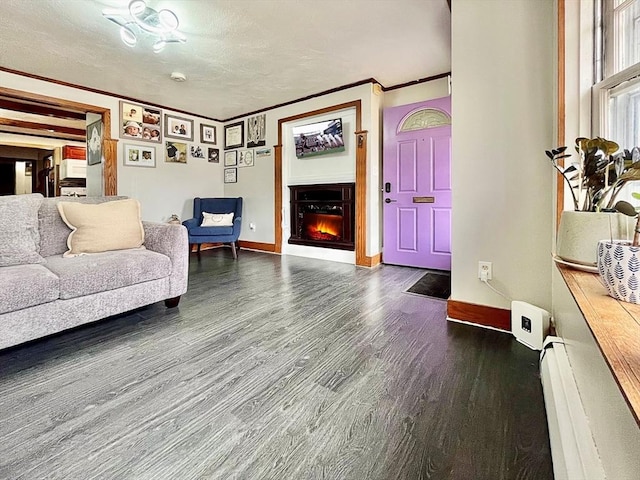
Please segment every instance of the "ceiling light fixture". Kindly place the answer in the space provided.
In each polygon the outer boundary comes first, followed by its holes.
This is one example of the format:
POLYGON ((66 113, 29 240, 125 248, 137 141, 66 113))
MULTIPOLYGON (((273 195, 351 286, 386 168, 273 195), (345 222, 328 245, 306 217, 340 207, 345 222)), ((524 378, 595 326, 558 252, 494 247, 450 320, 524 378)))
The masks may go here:
POLYGON ((127 9, 116 9, 110 8, 104 9, 102 13, 104 17, 120 26, 120 38, 128 47, 135 47, 138 41, 138 35, 146 34, 156 39, 151 47, 155 53, 161 52, 168 43, 185 43, 187 39, 178 29, 179 23, 177 16, 173 11, 166 9, 158 11, 147 6, 144 0, 132 0, 127 9))

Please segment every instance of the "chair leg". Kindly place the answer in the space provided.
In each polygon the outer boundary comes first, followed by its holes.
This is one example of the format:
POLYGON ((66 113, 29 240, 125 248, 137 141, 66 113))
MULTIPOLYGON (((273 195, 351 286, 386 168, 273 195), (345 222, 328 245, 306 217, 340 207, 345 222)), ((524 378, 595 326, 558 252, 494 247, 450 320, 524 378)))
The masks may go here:
POLYGON ((197 246, 197 253, 200 254, 201 248, 201 243, 198 243, 197 246))
POLYGON ((234 260, 237 260, 238 254, 237 256, 236 243, 234 242, 232 242, 230 243, 234 260))

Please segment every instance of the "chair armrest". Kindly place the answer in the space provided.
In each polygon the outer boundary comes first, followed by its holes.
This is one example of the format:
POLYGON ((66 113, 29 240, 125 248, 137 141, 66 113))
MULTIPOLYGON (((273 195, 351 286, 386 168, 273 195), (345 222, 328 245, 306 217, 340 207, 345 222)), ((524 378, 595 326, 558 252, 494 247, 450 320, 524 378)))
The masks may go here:
POLYGON ((186 292, 188 279, 188 236, 186 228, 182 225, 142 221, 145 234, 145 239, 144 244, 147 249, 163 254, 169 257, 172 264, 172 272, 170 278, 170 297, 176 297, 186 292))
POLYGON ((188 219, 182 222, 182 226, 183 225, 188 229, 196 227, 200 226, 199 225, 198 219, 194 218, 190 218, 192 219, 188 219))
POLYGON ((240 233, 241 229, 241 222, 242 218, 241 216, 239 217, 235 217, 233 223, 233 235, 237 238, 235 239, 239 238, 240 233))

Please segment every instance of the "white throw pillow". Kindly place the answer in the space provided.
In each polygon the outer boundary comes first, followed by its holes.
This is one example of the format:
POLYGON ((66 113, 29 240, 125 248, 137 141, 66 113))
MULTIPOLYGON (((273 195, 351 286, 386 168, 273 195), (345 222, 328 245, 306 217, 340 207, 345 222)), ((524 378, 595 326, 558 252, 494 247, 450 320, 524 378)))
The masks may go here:
POLYGON ((205 227, 222 226, 233 226, 233 221, 234 213, 218 214, 214 213, 202 212, 203 220, 201 226, 205 227))

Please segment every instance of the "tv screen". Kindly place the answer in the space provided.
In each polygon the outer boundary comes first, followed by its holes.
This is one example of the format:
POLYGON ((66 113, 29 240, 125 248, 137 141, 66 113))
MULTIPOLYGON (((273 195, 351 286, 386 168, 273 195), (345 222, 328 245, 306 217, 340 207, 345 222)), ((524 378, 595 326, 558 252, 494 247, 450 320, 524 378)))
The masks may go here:
POLYGON ((326 154, 330 154, 345 151, 343 136, 342 122, 340 118, 336 119, 318 122, 311 124, 294 127, 292 128, 296 149, 296 158, 309 157, 326 154))

